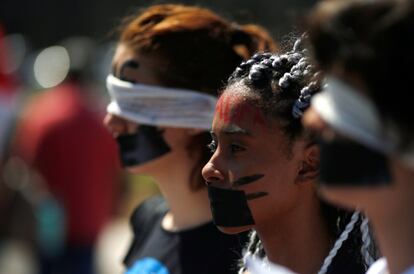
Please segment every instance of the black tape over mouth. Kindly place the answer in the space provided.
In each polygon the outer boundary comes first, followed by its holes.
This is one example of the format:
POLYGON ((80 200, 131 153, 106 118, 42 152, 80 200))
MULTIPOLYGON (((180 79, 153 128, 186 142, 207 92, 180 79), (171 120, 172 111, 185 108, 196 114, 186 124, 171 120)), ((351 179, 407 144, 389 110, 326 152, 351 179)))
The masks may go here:
POLYGON ((360 187, 367 186, 372 187, 379 186, 390 185, 392 181, 392 177, 387 156, 363 145, 347 139, 339 137, 333 139, 328 141, 323 139, 319 139, 320 151, 320 184, 328 186, 345 186, 360 187))
POLYGON ((208 186, 208 191, 213 218, 215 225, 223 227, 235 227, 246 226, 255 224, 252 214, 248 205, 246 196, 244 191, 219 188, 211 186, 208 186))
POLYGON ((160 130, 153 126, 140 125, 136 133, 130 134, 121 135, 116 138, 119 148, 121 163, 123 167, 127 167, 136 166, 155 159, 160 157, 170 152, 170 147, 166 143, 164 139, 160 130))

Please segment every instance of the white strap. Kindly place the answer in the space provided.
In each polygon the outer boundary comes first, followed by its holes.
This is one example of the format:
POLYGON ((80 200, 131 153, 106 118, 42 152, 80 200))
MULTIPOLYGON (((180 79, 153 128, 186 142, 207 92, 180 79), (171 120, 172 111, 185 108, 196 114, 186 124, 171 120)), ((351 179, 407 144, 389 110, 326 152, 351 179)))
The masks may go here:
POLYGON ((401 139, 400 133, 394 128, 392 124, 385 126, 382 122, 377 110, 373 103, 366 97, 344 82, 334 77, 328 77, 326 81, 327 85, 323 91, 313 97, 311 105, 320 116, 326 122, 335 130, 344 135, 349 137, 362 144, 375 150, 386 154, 395 156, 410 168, 414 168, 414 143, 403 151, 397 149, 401 139))
POLYGON ((372 102, 348 85, 336 78, 332 77, 326 79, 327 85, 323 91, 312 98, 312 106, 322 118, 326 122, 336 131, 380 152, 388 153, 392 150, 394 145, 387 138, 381 124, 377 111, 372 102))
POLYGON ((151 125, 205 129, 210 129, 214 114, 217 98, 211 95, 201 93, 196 91, 140 84, 136 84, 120 80, 112 75, 107 76, 107 88, 111 98, 111 102, 107 108, 108 112, 138 123, 151 125))

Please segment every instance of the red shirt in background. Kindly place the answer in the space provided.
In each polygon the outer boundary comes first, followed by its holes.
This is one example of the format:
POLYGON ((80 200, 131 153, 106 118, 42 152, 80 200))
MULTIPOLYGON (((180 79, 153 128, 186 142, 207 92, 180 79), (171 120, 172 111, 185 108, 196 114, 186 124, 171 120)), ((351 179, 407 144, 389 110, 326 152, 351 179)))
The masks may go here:
POLYGON ((89 109, 82 99, 81 89, 75 83, 68 83, 47 91, 36 97, 29 103, 20 122, 16 136, 16 146, 19 155, 38 171, 46 182, 50 191, 63 206, 66 213, 68 244, 89 245, 94 242, 100 230, 113 211, 117 196, 119 185, 118 177, 120 169, 116 142, 102 124, 102 117, 89 109))

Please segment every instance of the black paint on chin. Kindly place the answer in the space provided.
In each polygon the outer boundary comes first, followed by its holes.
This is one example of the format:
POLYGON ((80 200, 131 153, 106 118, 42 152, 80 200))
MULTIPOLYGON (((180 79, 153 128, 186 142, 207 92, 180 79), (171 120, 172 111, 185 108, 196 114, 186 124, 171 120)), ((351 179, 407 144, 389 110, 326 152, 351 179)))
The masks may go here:
POLYGON ((248 200, 252 200, 260 198, 268 195, 268 193, 266 192, 256 192, 252 193, 246 194, 246 199, 248 200))

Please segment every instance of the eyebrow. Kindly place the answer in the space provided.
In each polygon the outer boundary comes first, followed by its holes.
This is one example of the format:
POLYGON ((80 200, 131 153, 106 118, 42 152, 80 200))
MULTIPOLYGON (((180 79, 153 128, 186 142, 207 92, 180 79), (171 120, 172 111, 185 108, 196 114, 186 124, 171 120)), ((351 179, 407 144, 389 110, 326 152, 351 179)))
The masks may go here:
POLYGON ((112 74, 116 77, 121 79, 125 78, 123 74, 124 74, 125 69, 129 68, 134 69, 138 69, 139 67, 139 63, 136 61, 131 59, 124 62, 121 66, 119 70, 119 75, 117 75, 117 71, 116 66, 115 64, 112 64, 112 74))
POLYGON ((227 126, 223 129, 223 132, 227 135, 231 135, 238 134, 250 136, 252 135, 251 132, 238 126, 234 124, 231 124, 227 126))

